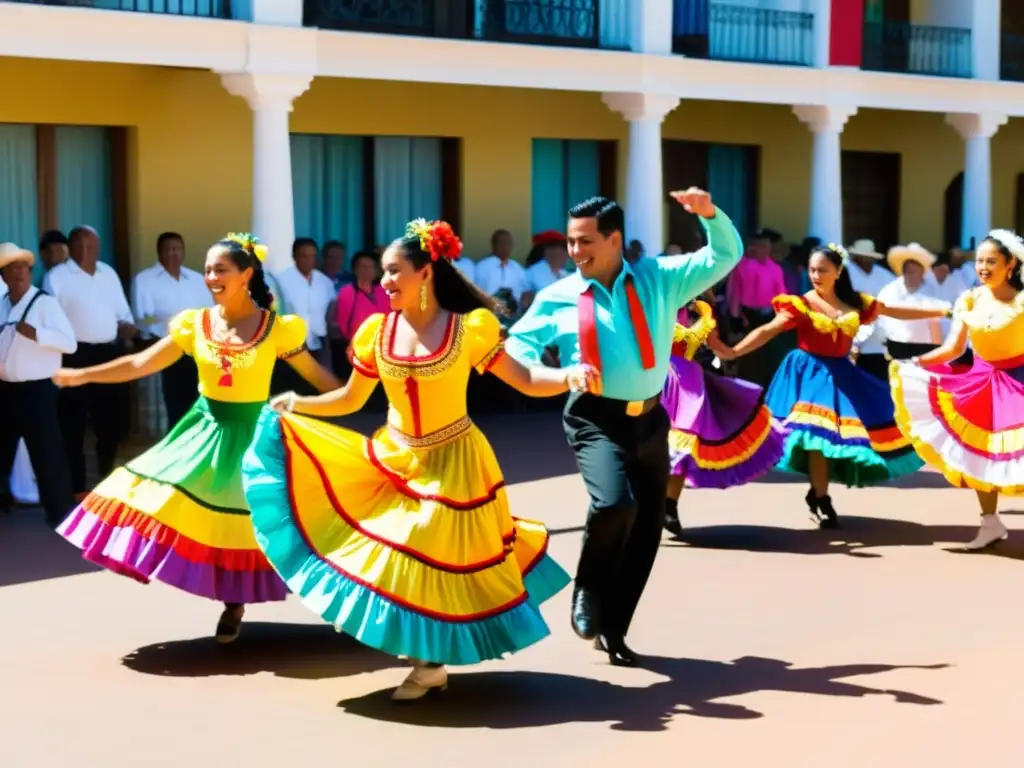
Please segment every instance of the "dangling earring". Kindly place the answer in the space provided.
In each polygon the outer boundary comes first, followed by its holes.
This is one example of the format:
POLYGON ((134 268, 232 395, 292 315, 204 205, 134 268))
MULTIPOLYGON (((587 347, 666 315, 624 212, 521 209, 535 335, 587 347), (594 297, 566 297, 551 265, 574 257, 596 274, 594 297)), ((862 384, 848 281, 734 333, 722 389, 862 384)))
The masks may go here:
POLYGON ((427 308, 427 287, 425 282, 421 283, 419 302, 419 307, 421 311, 425 311, 427 308))

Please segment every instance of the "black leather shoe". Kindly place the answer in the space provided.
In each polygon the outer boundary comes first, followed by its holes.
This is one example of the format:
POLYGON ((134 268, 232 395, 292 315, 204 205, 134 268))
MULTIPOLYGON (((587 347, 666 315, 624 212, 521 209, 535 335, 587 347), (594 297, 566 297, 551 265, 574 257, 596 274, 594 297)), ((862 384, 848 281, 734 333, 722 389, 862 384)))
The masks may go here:
POLYGON ((632 667, 639 665, 639 658, 626 644, 624 638, 604 635, 599 635, 595 640, 594 649, 607 653, 610 665, 632 667))
POLYGON ((576 587, 573 596, 571 615, 571 623, 574 631, 581 639, 590 640, 596 637, 598 632, 598 616, 597 599, 595 595, 585 588, 576 587))
POLYGON ((666 504, 663 522, 663 526, 665 530, 677 538, 681 538, 684 534, 678 515, 678 506, 676 501, 672 499, 666 499, 666 504))

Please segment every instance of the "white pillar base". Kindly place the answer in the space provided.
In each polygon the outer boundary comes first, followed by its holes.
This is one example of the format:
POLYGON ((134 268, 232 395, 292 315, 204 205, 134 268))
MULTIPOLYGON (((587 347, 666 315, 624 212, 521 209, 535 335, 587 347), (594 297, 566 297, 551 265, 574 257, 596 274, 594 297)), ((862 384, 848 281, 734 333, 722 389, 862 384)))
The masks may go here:
POLYGON ((810 212, 807 235, 820 238, 824 242, 842 243, 843 237, 841 157, 841 133, 846 123, 857 111, 856 107, 846 106, 825 106, 799 105, 792 108, 797 118, 811 129, 813 136, 810 212))
POLYGON ((603 97, 605 104, 611 109, 622 114, 629 124, 629 151, 627 168, 625 218, 625 240, 639 240, 650 255, 662 252, 665 236, 661 125, 666 115, 680 103, 678 97, 638 93, 606 93, 603 97))
POLYGON ((265 266, 271 273, 278 273, 291 264, 291 247, 295 237, 289 126, 289 117, 294 99, 306 91, 311 83, 313 76, 240 73, 221 73, 222 84, 231 94, 246 99, 253 113, 253 196, 251 230, 268 248, 268 258, 265 266))
POLYGON ((1006 124, 1008 118, 1004 115, 986 113, 980 114, 955 113, 946 115, 946 122, 954 128, 965 142, 965 161, 962 203, 961 248, 971 249, 985 237, 992 227, 991 139, 1002 125, 1006 124))

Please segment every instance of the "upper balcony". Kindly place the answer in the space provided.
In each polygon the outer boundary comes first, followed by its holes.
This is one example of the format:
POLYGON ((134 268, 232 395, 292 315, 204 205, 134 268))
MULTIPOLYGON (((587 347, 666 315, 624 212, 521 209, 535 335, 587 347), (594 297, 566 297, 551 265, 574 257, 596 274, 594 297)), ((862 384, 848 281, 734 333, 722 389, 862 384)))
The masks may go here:
POLYGON ((304 25, 323 29, 370 32, 514 43, 622 50, 628 49, 628 29, 629 3, 637 0, 304 0, 304 25))
POLYGON ((914 24, 908 22, 882 21, 868 21, 864 23, 862 68, 867 70, 946 77, 969 78, 973 77, 972 68, 971 30, 957 27, 914 24))
POLYGON ((231 19, 250 19, 250 0, 5 0, 8 2, 59 7, 89 8, 94 9, 200 17, 231 19))
POLYGON ((787 65, 812 66, 814 58, 814 16, 812 12, 757 7, 741 4, 743 0, 712 2, 705 0, 674 0, 673 51, 691 57, 730 61, 753 62, 787 65))

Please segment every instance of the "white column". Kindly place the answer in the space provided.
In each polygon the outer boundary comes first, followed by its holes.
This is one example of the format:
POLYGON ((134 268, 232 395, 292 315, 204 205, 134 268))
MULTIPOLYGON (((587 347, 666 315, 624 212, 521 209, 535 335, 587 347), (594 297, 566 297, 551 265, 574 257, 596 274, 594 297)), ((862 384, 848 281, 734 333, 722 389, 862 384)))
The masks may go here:
POLYGON ((830 63, 831 41, 831 12, 832 0, 817 0, 813 5, 814 11, 814 21, 813 25, 814 35, 814 51, 813 66, 819 68, 828 67, 830 63))
POLYGON ((843 236, 841 159, 841 133, 848 119, 856 113, 856 107, 837 106, 797 105, 792 110, 799 120, 808 126, 813 134, 810 212, 807 235, 829 242, 841 243, 843 236))
POLYGON ((222 84, 231 94, 245 98, 253 113, 253 196, 251 229, 269 248, 267 268, 275 274, 290 264, 291 245, 295 237, 289 126, 289 117, 294 99, 307 90, 313 76, 239 73, 221 73, 222 84))
POLYGON ((977 243, 983 239, 991 228, 992 209, 991 139, 1001 126, 1007 122, 1007 116, 987 113, 977 114, 956 113, 946 115, 946 122, 953 127, 965 141, 965 160, 962 205, 961 247, 970 248, 972 240, 977 243))
POLYGON ((971 27, 972 73, 974 78, 985 80, 996 81, 1000 80, 1001 44, 1001 0, 973 0, 971 11, 971 27))
POLYGON ((629 124, 629 135, 625 214, 626 238, 640 240, 648 253, 660 253, 664 245, 665 231, 661 125, 666 115, 679 104, 678 97, 637 93, 606 93, 602 98, 609 108, 623 115, 629 124))
POLYGON ((672 45, 674 4, 672 0, 624 0, 629 3, 630 21, 630 49, 634 52, 661 55, 672 55, 672 45))

